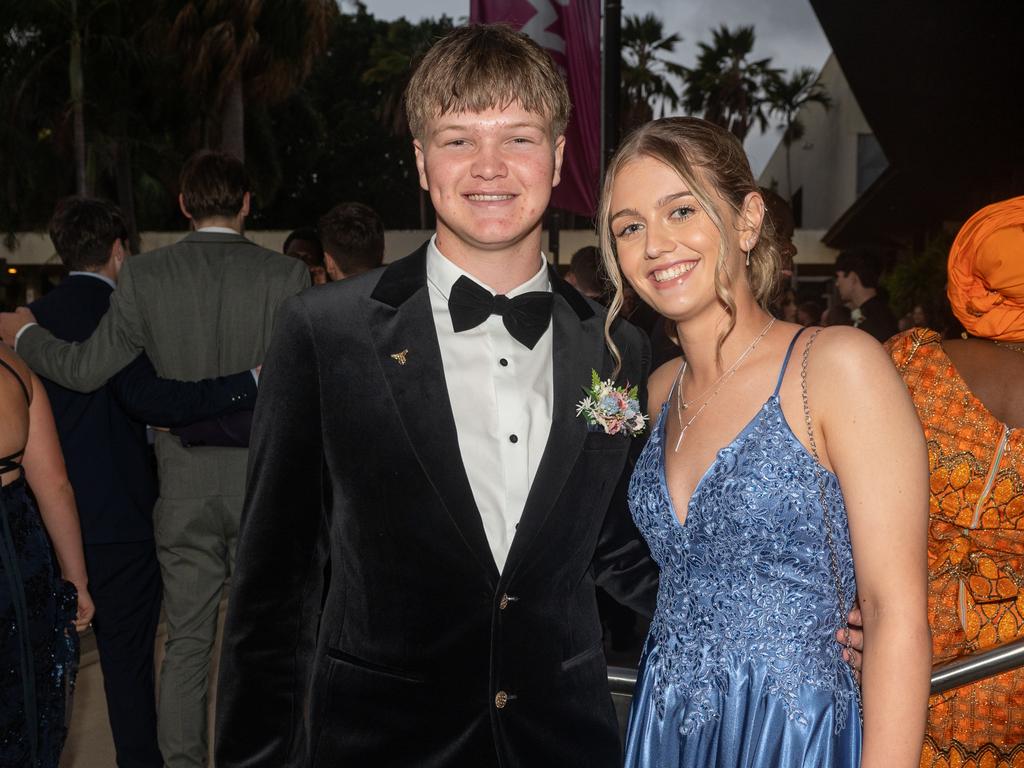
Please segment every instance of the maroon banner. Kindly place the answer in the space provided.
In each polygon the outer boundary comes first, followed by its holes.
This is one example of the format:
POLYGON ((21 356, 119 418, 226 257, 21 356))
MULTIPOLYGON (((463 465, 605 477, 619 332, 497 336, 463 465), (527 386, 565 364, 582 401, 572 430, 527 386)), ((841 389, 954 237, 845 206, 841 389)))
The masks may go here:
POLYGON ((551 203, 556 207, 585 216, 595 216, 600 170, 601 91, 601 31, 600 0, 470 0, 470 19, 472 23, 506 22, 519 29, 547 50, 566 77, 573 108, 566 134, 566 146, 560 184, 554 189, 551 203))

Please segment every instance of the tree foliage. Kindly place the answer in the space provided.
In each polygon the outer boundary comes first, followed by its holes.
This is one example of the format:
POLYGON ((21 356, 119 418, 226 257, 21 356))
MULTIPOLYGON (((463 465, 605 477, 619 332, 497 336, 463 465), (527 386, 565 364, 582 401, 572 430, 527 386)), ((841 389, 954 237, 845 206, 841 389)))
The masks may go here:
MULTIPOLYGON (((199 148, 223 145, 222 112, 233 82, 242 83, 246 164, 254 181, 253 227, 291 228, 312 223, 337 201, 358 200, 376 208, 390 228, 418 227, 423 217, 411 147, 400 99, 413 63, 430 42, 454 26, 449 18, 418 22, 378 20, 358 3, 353 13, 340 13, 334 0, 161 0, 154 4, 122 0, 75 0, 81 29, 86 191, 118 201, 127 212, 134 208, 139 230, 179 229, 183 223, 176 204, 178 174, 185 159, 199 148)), ((76 192, 73 129, 69 75, 72 0, 0 1, 0 180, 0 232, 44 229, 57 199, 76 192)))
MULTIPOLYGON (((177 208, 178 175, 185 158, 202 147, 244 147, 245 163, 254 181, 253 227, 286 228, 309 225, 338 201, 361 201, 377 209, 389 229, 430 226, 429 198, 420 192, 401 98, 414 64, 431 42, 455 26, 450 18, 382 21, 357 2, 351 12, 339 12, 336 0, 152 0, 0 0, 0 171, 0 232, 44 228, 58 198, 76 192, 74 119, 69 70, 73 29, 79 30, 81 50, 84 185, 90 193, 117 200, 141 230, 179 229, 184 223, 177 208)), ((656 15, 625 16, 622 38, 623 122, 626 128, 681 108, 718 122, 743 139, 754 124, 767 125, 769 113, 781 116, 791 138, 799 127, 786 117, 781 86, 771 85, 778 74, 767 58, 753 59, 754 29, 713 29, 711 42, 699 44, 698 65, 689 71, 672 60, 683 39, 666 31, 656 15)), ((807 102, 817 98, 805 88, 796 95, 807 102)))
POLYGON ((770 58, 752 59, 756 33, 751 25, 731 29, 724 25, 712 30, 712 40, 710 44, 702 42, 698 44, 699 51, 696 66, 686 71, 686 93, 684 104, 690 114, 698 115, 725 128, 743 141, 756 123, 763 132, 769 127, 765 93, 768 82, 780 75, 780 70, 772 67, 770 58))
POLYGON ((677 33, 665 36, 662 21, 653 14, 640 15, 628 15, 624 17, 621 35, 622 127, 624 133, 652 119, 656 108, 660 107, 660 116, 664 115, 667 108, 673 110, 679 107, 680 99, 676 84, 680 85, 686 70, 683 66, 667 58, 683 40, 677 33))
POLYGON ((244 158, 244 105, 268 105, 285 100, 307 76, 322 52, 338 8, 333 0, 161 0, 159 13, 152 24, 151 35, 165 42, 168 54, 174 57, 181 68, 182 84, 194 98, 200 112, 204 146, 211 146, 211 131, 217 126, 220 148, 244 158))

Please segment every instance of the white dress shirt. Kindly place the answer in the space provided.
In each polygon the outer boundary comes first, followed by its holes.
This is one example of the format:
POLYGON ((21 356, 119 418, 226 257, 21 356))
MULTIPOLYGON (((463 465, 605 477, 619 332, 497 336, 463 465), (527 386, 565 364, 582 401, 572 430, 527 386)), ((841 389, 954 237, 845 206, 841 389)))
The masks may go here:
POLYGON ((206 227, 202 227, 195 230, 197 232, 214 233, 240 235, 240 233, 232 228, 217 226, 208 226, 206 227))
POLYGON ((100 280, 108 285, 113 289, 116 289, 116 282, 107 276, 96 272, 80 271, 73 270, 68 272, 68 276, 85 276, 94 278, 100 280))
MULTIPOLYGON (((432 237, 427 252, 427 278, 431 306, 463 463, 494 559, 500 573, 503 568, 551 430, 553 395, 552 356, 552 328, 550 324, 532 351, 509 335, 500 316, 492 315, 478 327, 455 333, 447 304, 452 285, 463 274, 492 293, 497 292, 467 274, 441 254, 432 237)), ((551 291, 546 261, 541 253, 537 272, 530 280, 505 294, 511 298, 530 291, 551 291)))

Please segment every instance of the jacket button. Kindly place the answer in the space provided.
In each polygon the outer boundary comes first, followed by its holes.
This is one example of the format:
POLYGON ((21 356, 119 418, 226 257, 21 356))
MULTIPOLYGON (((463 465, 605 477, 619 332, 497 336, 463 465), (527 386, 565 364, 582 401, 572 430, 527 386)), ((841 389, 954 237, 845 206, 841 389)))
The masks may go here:
POLYGON ((496 693, 494 701, 496 708, 500 710, 505 708, 508 702, 509 698, 508 694, 504 690, 500 690, 496 693))
POLYGON ((508 594, 502 594, 499 603, 499 609, 503 611, 507 609, 510 602, 508 594))

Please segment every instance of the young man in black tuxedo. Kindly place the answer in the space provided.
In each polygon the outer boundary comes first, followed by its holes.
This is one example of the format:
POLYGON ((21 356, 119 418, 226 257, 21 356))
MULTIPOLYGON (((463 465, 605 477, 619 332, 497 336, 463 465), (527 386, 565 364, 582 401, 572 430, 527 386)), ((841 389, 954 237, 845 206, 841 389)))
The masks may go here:
MULTIPOLYGON (((575 409, 594 372, 609 378, 616 366, 604 337, 604 310, 560 279, 541 254, 541 219, 560 173, 569 101, 564 83, 546 53, 526 37, 499 26, 472 26, 453 31, 430 50, 409 84, 407 104, 421 186, 430 193, 437 215, 437 234, 415 253, 386 267, 299 295, 283 307, 263 371, 252 439, 247 491, 220 671, 216 753, 218 766, 472 766, 618 766, 621 748, 608 687, 594 584, 630 606, 651 612, 656 572, 626 509, 629 455, 640 441, 589 429, 575 409), (328 556, 331 581, 321 583, 328 556)), ((646 384, 649 344, 634 326, 619 322, 611 330, 622 359, 618 383, 646 384)))
POLYGON ((887 302, 879 293, 879 269, 872 254, 862 250, 842 251, 835 261, 835 281, 840 300, 852 310, 853 325, 870 334, 883 343, 898 332, 898 323, 887 302))

